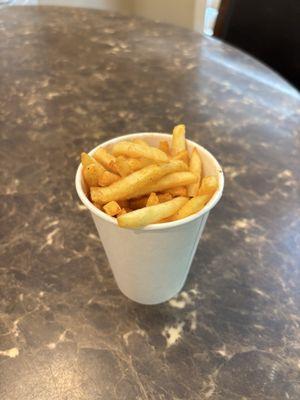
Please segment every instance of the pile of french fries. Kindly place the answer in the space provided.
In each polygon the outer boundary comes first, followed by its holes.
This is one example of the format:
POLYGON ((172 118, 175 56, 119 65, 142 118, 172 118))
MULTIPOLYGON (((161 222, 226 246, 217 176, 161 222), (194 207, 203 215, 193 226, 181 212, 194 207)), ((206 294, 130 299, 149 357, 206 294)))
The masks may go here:
POLYGON ((158 148, 151 146, 142 139, 135 139, 131 141, 121 141, 112 146, 109 152, 106 148, 98 148, 91 156, 86 153, 81 153, 81 160, 83 168, 83 176, 87 189, 87 195, 96 207, 112 217, 116 217, 120 227, 127 228, 136 228, 145 226, 150 224, 170 222, 182 219, 200 211, 207 203, 218 188, 218 181, 215 175, 202 177, 202 162, 199 153, 195 147, 190 155, 186 146, 185 125, 176 125, 173 132, 170 146, 167 140, 160 141, 158 148))

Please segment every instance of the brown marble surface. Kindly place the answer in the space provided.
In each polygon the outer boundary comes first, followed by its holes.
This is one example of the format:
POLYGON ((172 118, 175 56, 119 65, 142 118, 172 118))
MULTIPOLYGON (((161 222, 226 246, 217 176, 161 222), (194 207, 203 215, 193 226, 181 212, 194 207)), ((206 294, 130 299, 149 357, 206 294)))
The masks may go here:
POLYGON ((175 27, 93 10, 27 7, 0 10, 0 351, 0 400, 135 400, 200 399, 221 400, 298 400, 300 396, 300 174, 299 96, 295 90, 268 69, 247 56, 215 40, 175 27), (140 306, 126 299, 117 289, 90 216, 79 202, 74 187, 74 176, 80 153, 111 137, 131 132, 148 131, 169 131, 179 121, 186 124, 189 137, 211 150, 224 166, 226 188, 221 202, 211 214, 184 290, 178 297, 163 305, 150 307, 140 306))

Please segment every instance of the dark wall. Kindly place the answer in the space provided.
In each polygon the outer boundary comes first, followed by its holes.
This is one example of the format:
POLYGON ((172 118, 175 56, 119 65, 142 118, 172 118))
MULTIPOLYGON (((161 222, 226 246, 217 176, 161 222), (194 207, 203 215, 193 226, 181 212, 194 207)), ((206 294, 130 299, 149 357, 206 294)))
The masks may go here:
POLYGON ((294 85, 300 88, 300 0, 225 0, 221 6, 220 11, 215 30, 215 35, 232 44, 246 51, 275 69, 294 85))

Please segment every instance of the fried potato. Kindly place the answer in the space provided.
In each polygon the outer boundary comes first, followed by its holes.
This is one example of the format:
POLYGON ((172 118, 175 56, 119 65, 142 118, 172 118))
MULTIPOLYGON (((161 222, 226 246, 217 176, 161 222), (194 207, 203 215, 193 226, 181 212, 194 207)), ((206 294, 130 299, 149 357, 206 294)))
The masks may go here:
MULTIPOLYGON (((133 210, 141 208, 146 207, 147 203, 148 200, 151 195, 151 193, 149 197, 148 195, 137 198, 136 198, 129 200, 129 204, 130 206, 133 210)), ((164 193, 160 194, 157 194, 158 202, 161 203, 171 200, 173 198, 171 194, 169 193, 164 193)))
POLYGON ((159 149, 168 155, 170 154, 170 150, 168 141, 164 140, 161 140, 159 143, 159 149))
POLYGON ((152 192, 149 196, 146 203, 146 207, 152 206, 158 204, 159 204, 159 199, 155 192, 152 192))
POLYGON ((98 203, 93 202, 93 205, 97 208, 102 211, 102 209, 101 205, 97 204, 98 203))
POLYGON ((83 174, 84 180, 88 186, 89 187, 96 186, 98 185, 98 181, 105 172, 105 171, 102 166, 97 164, 98 163, 92 163, 83 167, 83 174))
POLYGON ((183 125, 182 124, 174 127, 172 137, 171 153, 173 157, 174 156, 182 151, 186 150, 185 131, 185 125, 183 125))
POLYGON ((127 228, 136 228, 159 222, 163 219, 171 216, 177 212, 189 199, 185 197, 178 197, 169 201, 159 204, 148 207, 145 207, 117 217, 117 220, 120 227, 127 228))
POLYGON ((116 215, 118 216, 123 215, 127 213, 126 209, 125 208, 121 208, 120 212, 116 215))
POLYGON ((116 201, 112 201, 103 206, 103 209, 108 215, 113 216, 114 216, 120 213, 121 211, 121 207, 119 205, 116 201))
POLYGON ((88 165, 95 164, 97 167, 98 174, 105 171, 105 168, 100 164, 92 157, 88 154, 84 152, 82 153, 81 154, 81 162, 83 166, 83 168, 87 167, 88 165))
POLYGON ((202 195, 204 196, 199 196, 192 198, 185 203, 182 208, 180 208, 177 212, 171 219, 173 221, 185 218, 200 211, 205 205, 208 201, 210 196, 206 195, 202 195))
MULTIPOLYGON (((179 160, 175 160, 165 164, 148 166, 125 177, 113 183, 109 186, 101 188, 97 187, 91 188, 91 196, 92 200, 98 203, 103 204, 107 203, 113 200, 117 201, 129 199, 133 197, 139 197, 133 195, 138 191, 143 189, 146 185, 150 185, 162 177, 175 171, 181 171, 186 169, 186 164, 179 160)), ((147 192, 142 194, 150 193, 146 191, 147 192)))
POLYGON ((104 148, 99 147, 95 152, 94 151, 93 157, 108 170, 112 172, 117 174, 118 172, 115 167, 115 163, 116 161, 115 157, 111 154, 104 148))
POLYGON ((146 204, 149 196, 147 195, 145 196, 144 196, 136 198, 129 200, 129 205, 133 210, 141 208, 146 207, 146 204))
POLYGON ((119 142, 113 146, 112 152, 114 156, 124 155, 128 157, 137 158, 144 158, 152 160, 157 163, 167 162, 168 158, 166 154, 162 151, 157 148, 151 146, 147 146, 140 144, 124 141, 122 142, 119 142))
POLYGON ((119 200, 118 203, 120 206, 120 207, 125 209, 129 207, 129 201, 127 200, 119 200))
POLYGON ((84 167, 89 166, 87 165, 93 164, 97 161, 96 160, 88 154, 84 152, 82 152, 81 155, 81 162, 83 166, 84 167))
POLYGON ((167 192, 167 193, 158 194, 157 196, 159 200, 159 203, 161 203, 171 200, 173 198, 171 194, 167 192))
POLYGON ((180 160, 184 161, 188 166, 189 162, 189 154, 187 150, 183 150, 178 153, 173 157, 171 158, 174 160, 180 160))
POLYGON ((127 158, 123 156, 119 156, 116 158, 115 165, 116 169, 118 172, 120 176, 124 177, 129 175, 133 172, 131 166, 130 166, 127 158))
POLYGON ((173 197, 182 196, 187 196, 187 188, 184 186, 179 186, 177 187, 171 188, 167 190, 173 197))
POLYGON ((127 176, 132 173, 149 165, 153 164, 153 161, 145 158, 128 158, 124 156, 117 156, 116 159, 115 166, 116 164, 116 169, 118 172, 122 177, 127 176))
MULTIPOLYGON (((190 172, 175 172, 163 177, 153 184, 149 184, 141 189, 132 194, 133 198, 142 196, 149 193, 154 192, 163 192, 170 189, 178 186, 182 186, 190 184, 196 181, 196 177, 190 172)), ((185 163, 182 164, 186 165, 185 163)), ((176 161, 179 162, 181 161, 176 161)))
POLYGON ((149 144, 145 141, 143 139, 135 138, 137 139, 133 139, 132 142, 138 144, 145 146, 149 146, 149 144))
POLYGON ((189 168, 190 170, 197 178, 196 182, 188 186, 188 194, 190 197, 194 197, 198 195, 199 187, 201 179, 202 169, 202 164, 200 156, 197 150, 194 148, 191 156, 189 168))
POLYGON ((211 198, 215 192, 218 188, 218 181, 216 177, 214 176, 207 176, 202 179, 201 185, 199 190, 198 195, 209 195, 211 198))
POLYGON ((102 175, 99 177, 98 181, 98 185, 103 187, 108 186, 114 182, 120 180, 120 176, 109 171, 104 171, 102 175))

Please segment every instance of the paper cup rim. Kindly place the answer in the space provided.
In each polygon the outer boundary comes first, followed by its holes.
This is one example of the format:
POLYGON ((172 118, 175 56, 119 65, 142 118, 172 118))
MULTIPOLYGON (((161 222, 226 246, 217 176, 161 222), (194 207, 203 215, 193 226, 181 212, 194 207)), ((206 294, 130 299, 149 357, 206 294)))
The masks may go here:
MULTIPOLYGON (((218 189, 213 196, 205 206, 204 208, 197 213, 183 219, 177 221, 152 224, 139 228, 130 228, 128 229, 141 231, 142 230, 160 230, 174 228, 188 223, 200 217, 210 211, 218 202, 221 198, 224 186, 224 176, 223 171, 219 163, 213 155, 206 149, 190 139, 186 139, 187 143, 201 150, 202 153, 206 153, 211 159, 215 165, 218 179, 218 189)), ((87 197, 82 187, 82 164, 80 163, 77 169, 75 180, 76 191, 82 203, 86 206, 88 210, 102 219, 114 225, 118 226, 117 219, 108 215, 94 206, 92 202, 87 197)), ((150 136, 162 139, 170 139, 171 135, 167 133, 149 132, 142 132, 138 133, 133 133, 113 138, 102 143, 93 148, 88 154, 91 155, 100 147, 106 147, 114 144, 122 140, 131 140, 137 138, 148 137, 150 136)), ((127 229, 129 228, 124 228, 118 227, 121 229, 127 229)))

